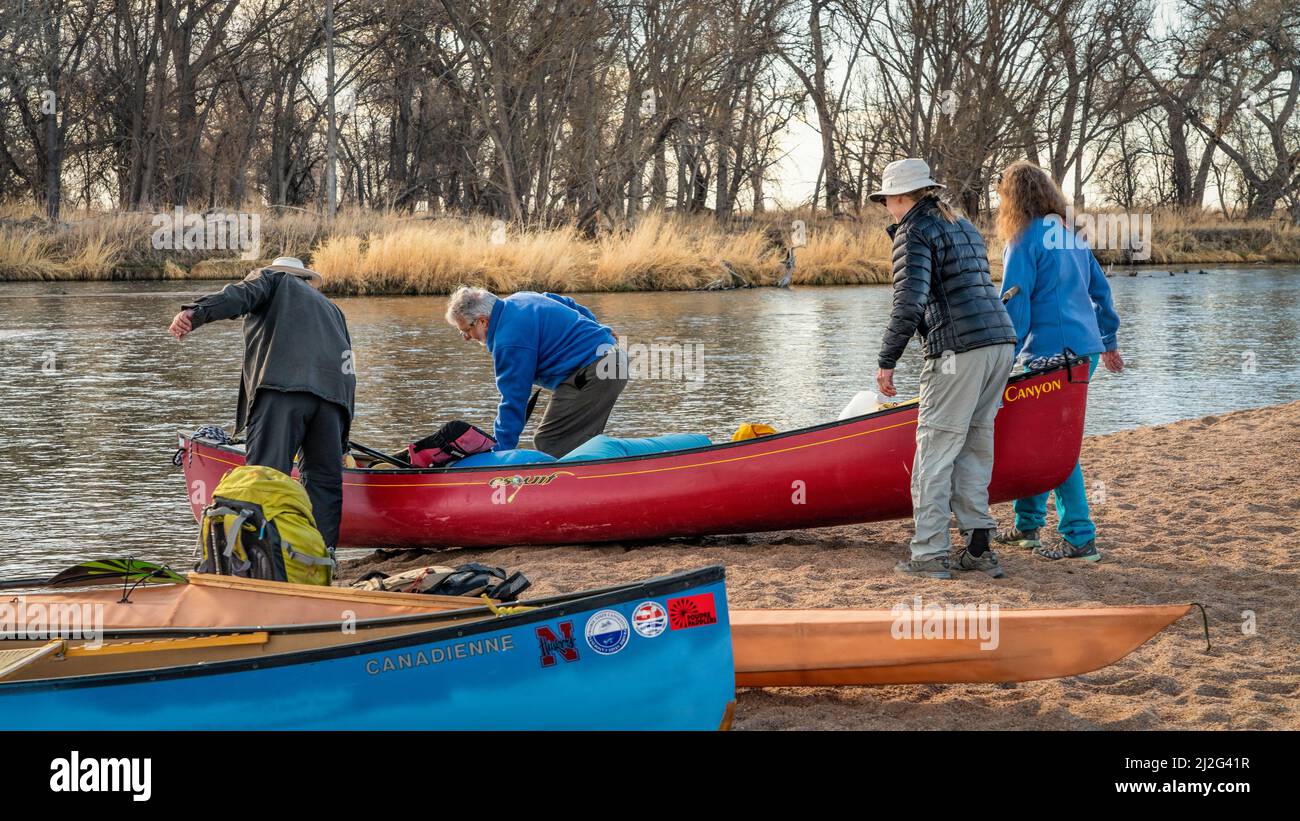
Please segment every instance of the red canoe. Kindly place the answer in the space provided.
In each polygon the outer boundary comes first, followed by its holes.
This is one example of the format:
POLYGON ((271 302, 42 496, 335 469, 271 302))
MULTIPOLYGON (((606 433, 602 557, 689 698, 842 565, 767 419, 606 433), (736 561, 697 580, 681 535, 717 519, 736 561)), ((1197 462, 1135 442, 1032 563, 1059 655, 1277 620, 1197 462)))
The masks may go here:
MULTIPOLYGON (((618 459, 461 469, 345 470, 340 547, 479 546, 580 543, 767 531, 908 518, 912 514, 909 484, 915 446, 916 406, 911 405, 781 434, 687 450, 618 459)), ((1075 466, 1081 446, 1087 390, 1087 364, 1073 365, 1011 377, 995 427, 995 464, 989 497, 995 503, 1043 492, 1060 484, 1075 466)), ((243 463, 243 449, 181 435, 179 444, 191 503, 197 519, 224 473, 243 463)))

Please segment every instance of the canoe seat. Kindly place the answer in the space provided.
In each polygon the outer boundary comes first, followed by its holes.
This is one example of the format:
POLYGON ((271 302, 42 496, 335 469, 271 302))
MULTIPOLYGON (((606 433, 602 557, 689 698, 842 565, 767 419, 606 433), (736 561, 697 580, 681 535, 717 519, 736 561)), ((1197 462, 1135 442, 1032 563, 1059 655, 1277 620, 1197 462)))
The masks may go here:
POLYGON ((100 656, 117 654, 183 650, 230 646, 267 644, 270 636, 264 630, 250 633, 155 639, 136 641, 128 641, 101 645, 93 648, 84 646, 67 648, 66 657, 100 656))
POLYGON ((51 640, 45 644, 37 647, 0 650, 0 680, 11 674, 61 650, 66 642, 62 640, 51 640))

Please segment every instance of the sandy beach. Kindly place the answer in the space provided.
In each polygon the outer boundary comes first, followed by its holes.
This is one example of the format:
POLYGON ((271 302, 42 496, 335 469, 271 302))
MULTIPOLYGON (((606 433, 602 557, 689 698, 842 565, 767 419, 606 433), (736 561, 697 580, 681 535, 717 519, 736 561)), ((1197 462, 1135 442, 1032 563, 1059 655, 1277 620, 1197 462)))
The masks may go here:
MULTIPOLYGON (((1006 685, 919 685, 864 688, 791 688, 743 690, 738 696, 735 729, 1300 729, 1300 587, 1292 553, 1300 510, 1300 401, 1086 438, 1082 456, 1104 561, 1097 564, 1042 560, 1019 548, 1001 550, 1006 579, 964 573, 952 581, 923 581, 895 576, 891 566, 905 554, 911 521, 644 544, 389 552, 345 563, 343 582, 370 570, 477 561, 523 571, 535 582, 530 594, 542 595, 628 581, 709 564, 725 564, 732 608, 889 608, 918 594, 928 603, 996 603, 1002 608, 1053 607, 1201 602, 1208 611, 1213 647, 1207 653, 1197 610, 1115 665, 1073 678, 1006 685)), ((1011 522, 1011 505, 994 509, 1001 522, 1011 522)))

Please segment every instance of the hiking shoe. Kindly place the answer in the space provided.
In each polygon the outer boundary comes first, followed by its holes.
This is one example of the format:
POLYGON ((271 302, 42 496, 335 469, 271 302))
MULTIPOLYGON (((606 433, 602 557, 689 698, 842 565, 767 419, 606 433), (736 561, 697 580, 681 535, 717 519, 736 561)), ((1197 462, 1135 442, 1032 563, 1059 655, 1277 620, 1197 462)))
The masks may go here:
POLYGON ((1039 532, 1037 528, 1026 531, 1021 531, 1012 527, 1007 529, 998 531, 994 536, 994 542, 1032 549, 1040 547, 1042 543, 1039 537, 1039 532))
POLYGON ((987 550, 979 556, 973 556, 968 550, 964 549, 956 554, 950 565, 951 569, 959 571, 978 571, 983 572, 993 578, 1002 578, 1005 574, 1001 568, 996 552, 992 550, 987 550))
POLYGON ((1034 555, 1051 560, 1064 559, 1080 559, 1091 562, 1098 562, 1101 558, 1101 554, 1095 545, 1095 540, 1089 540, 1085 545, 1077 546, 1071 544, 1063 538, 1051 546, 1039 546, 1033 550, 1034 555))
POLYGON ((931 559, 920 561, 913 560, 901 561, 894 567, 895 573, 933 579, 952 579, 947 556, 940 556, 931 559))

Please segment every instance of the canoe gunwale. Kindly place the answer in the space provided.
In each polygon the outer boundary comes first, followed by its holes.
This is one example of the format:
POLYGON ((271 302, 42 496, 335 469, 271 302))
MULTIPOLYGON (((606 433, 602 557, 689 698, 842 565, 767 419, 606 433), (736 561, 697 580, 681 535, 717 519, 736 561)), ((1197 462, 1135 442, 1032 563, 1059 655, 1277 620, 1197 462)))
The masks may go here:
MULTIPOLYGON (((565 616, 576 611, 596 610, 635 599, 663 597, 677 592, 725 581, 725 568, 713 565, 698 569, 619 586, 552 597, 555 601, 528 611, 457 625, 443 626, 395 636, 351 642, 331 647, 305 649, 273 656, 212 662, 202 662, 173 668, 118 672, 62 679, 53 678, 0 682, 0 693, 25 690, 67 689, 125 684, 141 680, 161 680, 214 675, 357 656, 516 628, 565 616)), ((128 628, 115 631, 104 630, 104 637, 132 636, 250 632, 253 628, 190 628, 128 628)), ((364 624, 371 627, 431 618, 428 614, 412 614, 389 618, 365 620, 364 624)), ((339 621, 320 624, 284 626, 280 633, 339 627, 339 621)), ((434 615, 441 617, 467 611, 442 611, 434 615)))
MULTIPOLYGON (((343 622, 339 619, 321 622, 307 622, 287 624, 261 624, 234 626, 203 626, 129 627, 107 628, 100 633, 103 638, 139 638, 189 636, 200 632, 206 635, 223 635, 264 631, 276 634, 305 633, 338 627, 343 622)), ((640 581, 507 603, 509 607, 520 606, 540 608, 582 600, 598 597, 616 596, 626 591, 677 583, 684 578, 717 570, 721 579, 724 568, 718 565, 711 565, 677 574, 670 574, 640 581)), ((468 605, 464 608, 358 619, 352 624, 358 629, 379 628, 414 623, 434 622, 459 619, 475 613, 489 615, 491 610, 480 604, 468 605)), ((13 631, 0 631, 0 641, 15 639, 16 635, 13 631)), ((326 588, 347 591, 352 588, 326 588)), ((165 585, 154 584, 153 589, 165 585)))
MULTIPOLYGON (((343 468, 344 475, 368 476, 448 476, 478 473, 498 473, 510 469, 526 470, 547 469, 559 464, 576 466, 630 464, 656 459, 721 451, 729 449, 750 447, 804 434, 828 430, 872 419, 878 419, 917 410, 914 403, 861 415, 745 440, 720 442, 693 448, 635 455, 563 462, 544 462, 464 467, 377 469, 367 468, 343 468)), ((1073 369, 1088 361, 1086 357, 1076 357, 1066 364, 1013 374, 1008 377, 1007 385, 1059 371, 1066 371, 1067 378, 1073 381, 1073 369)), ((246 452, 228 445, 201 438, 198 443, 210 449, 244 457, 246 452)), ((187 448, 196 441, 189 432, 178 431, 177 435, 182 448, 187 448)))

